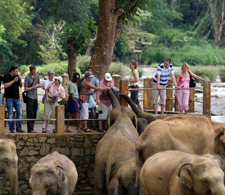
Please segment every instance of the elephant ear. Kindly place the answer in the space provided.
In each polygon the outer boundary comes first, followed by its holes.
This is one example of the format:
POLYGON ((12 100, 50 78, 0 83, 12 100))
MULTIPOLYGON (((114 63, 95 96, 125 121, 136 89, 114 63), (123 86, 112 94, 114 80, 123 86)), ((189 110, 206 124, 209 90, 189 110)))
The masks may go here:
POLYGON ((113 125, 115 121, 112 117, 108 117, 108 128, 109 128, 113 125))
POLYGON ((60 188, 65 180, 65 177, 64 170, 62 166, 57 166, 56 168, 58 171, 58 185, 60 188))
POLYGON ((188 187, 190 190, 193 186, 193 179, 191 175, 192 164, 188 163, 183 164, 180 168, 178 173, 178 177, 180 177, 181 183, 188 187))

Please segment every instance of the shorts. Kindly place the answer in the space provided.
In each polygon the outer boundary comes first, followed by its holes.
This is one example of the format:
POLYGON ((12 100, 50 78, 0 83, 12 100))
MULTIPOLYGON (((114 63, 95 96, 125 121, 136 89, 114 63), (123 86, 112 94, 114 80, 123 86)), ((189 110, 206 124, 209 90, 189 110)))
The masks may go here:
POLYGON ((104 104, 101 103, 99 106, 99 112, 98 119, 102 119, 103 120, 107 119, 112 109, 112 105, 108 106, 104 104))
POLYGON ((78 109, 77 105, 73 100, 69 99, 68 100, 68 107, 69 113, 75 113, 80 112, 82 105, 81 107, 81 103, 79 99, 76 99, 76 100, 80 106, 80 109, 78 109))
MULTIPOLYGON (((166 105, 166 90, 152 90, 151 95, 152 100, 151 101, 152 104, 158 104, 158 97, 160 96, 160 101, 159 103, 162 105, 166 105)), ((157 84, 155 83, 153 83, 152 86, 152 88, 157 88, 157 84)), ((159 86, 162 88, 166 88, 166 86, 159 86)))
POLYGON ((80 115, 80 119, 88 119, 89 117, 89 113, 88 106, 89 108, 89 103, 85 102, 83 102, 81 108, 80 115))
POLYGON ((58 100, 56 100, 54 104, 50 103, 47 103, 47 99, 45 97, 44 108, 44 114, 43 119, 49 119, 52 112, 52 118, 55 118, 55 108, 58 104, 58 100))

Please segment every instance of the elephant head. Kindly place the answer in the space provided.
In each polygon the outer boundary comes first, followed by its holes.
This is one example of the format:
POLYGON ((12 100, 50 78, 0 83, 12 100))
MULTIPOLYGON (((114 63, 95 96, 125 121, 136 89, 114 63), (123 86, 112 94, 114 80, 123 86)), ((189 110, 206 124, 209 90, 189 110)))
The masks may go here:
POLYGON ((33 166, 31 170, 31 176, 29 182, 32 189, 32 195, 44 195, 46 194, 53 195, 57 194, 58 189, 61 188, 65 180, 65 176, 63 167, 60 165, 55 161, 56 162, 46 163, 39 163, 33 166))
POLYGON ((224 180, 224 173, 221 169, 221 166, 218 160, 211 155, 208 154, 203 156, 198 157, 190 163, 186 163, 181 166, 178 173, 178 177, 180 178, 181 183, 190 189, 193 189, 196 194, 199 195, 204 195, 208 194, 217 195, 224 195, 225 193, 224 180))
POLYGON ((0 171, 4 172, 8 177, 10 182, 10 195, 15 195, 17 194, 18 186, 18 157, 16 151, 16 147, 13 141, 9 140, 0 139, 0 171))

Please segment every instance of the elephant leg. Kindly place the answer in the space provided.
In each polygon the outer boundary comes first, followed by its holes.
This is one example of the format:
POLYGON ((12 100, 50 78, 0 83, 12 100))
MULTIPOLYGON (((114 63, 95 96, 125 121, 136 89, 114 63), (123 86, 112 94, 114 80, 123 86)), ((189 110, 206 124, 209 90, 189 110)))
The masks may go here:
POLYGON ((101 169, 100 171, 97 167, 95 170, 95 194, 98 195, 105 195, 106 193, 106 188, 105 183, 106 185, 106 180, 105 175, 101 169))
MULTIPOLYGON (((10 195, 17 195, 18 187, 18 176, 17 169, 15 170, 6 170, 6 175, 8 176, 10 183, 10 195)), ((7 167, 7 169, 10 169, 10 167, 7 167)))
POLYGON ((114 176, 111 180, 108 187, 107 192, 108 190, 108 195, 114 195, 115 193, 115 187, 117 182, 117 178, 114 176))

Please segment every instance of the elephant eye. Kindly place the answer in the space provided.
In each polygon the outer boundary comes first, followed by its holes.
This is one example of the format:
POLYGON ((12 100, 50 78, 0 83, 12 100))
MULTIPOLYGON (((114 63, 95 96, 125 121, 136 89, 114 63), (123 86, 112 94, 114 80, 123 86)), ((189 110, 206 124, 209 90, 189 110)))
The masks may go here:
POLYGON ((204 185, 208 186, 209 184, 209 183, 207 179, 203 179, 202 181, 204 185))

